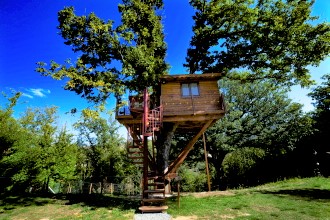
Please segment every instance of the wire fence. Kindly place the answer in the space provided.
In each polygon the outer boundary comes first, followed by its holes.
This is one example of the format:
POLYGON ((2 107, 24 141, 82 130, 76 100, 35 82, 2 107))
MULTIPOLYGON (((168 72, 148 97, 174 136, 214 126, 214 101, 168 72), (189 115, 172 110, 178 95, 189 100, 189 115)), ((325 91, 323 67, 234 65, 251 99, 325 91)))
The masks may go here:
POLYGON ((128 182, 115 183, 107 182, 88 182, 79 181, 75 182, 71 182, 63 184, 58 183, 54 184, 54 186, 49 188, 49 191, 55 194, 59 193, 66 194, 107 194, 130 195, 138 195, 141 193, 141 189, 140 182, 138 185, 137 183, 132 181, 128 182))
MULTIPOLYGON (((48 191, 54 194, 102 194, 121 195, 132 196, 137 195, 141 195, 141 177, 133 176, 129 176, 125 177, 121 177, 111 178, 111 182, 106 179, 101 182, 94 182, 78 180, 77 181, 59 182, 52 182, 49 184, 48 191)), ((26 191, 30 193, 35 193, 40 191, 40 187, 31 186, 27 186, 26 191)), ((2 177, 0 180, 0 186, 5 186, 10 182, 9 178, 2 177), (7 184, 3 184, 6 182, 7 184)), ((3 188, 0 192, 5 190, 3 188)))

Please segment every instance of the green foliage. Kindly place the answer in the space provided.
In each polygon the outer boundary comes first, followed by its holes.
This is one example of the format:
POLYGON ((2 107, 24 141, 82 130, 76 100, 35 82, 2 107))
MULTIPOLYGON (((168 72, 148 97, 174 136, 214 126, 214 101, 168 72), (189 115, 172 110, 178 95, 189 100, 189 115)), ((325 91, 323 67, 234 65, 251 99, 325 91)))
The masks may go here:
POLYGON ((39 61, 37 71, 46 76, 50 76, 57 80, 66 79, 65 89, 72 91, 93 102, 103 102, 112 94, 118 95, 123 93, 127 89, 137 91, 141 91, 146 87, 152 87, 158 85, 158 77, 165 74, 168 66, 165 62, 166 46, 163 33, 162 18, 157 12, 161 9, 163 5, 161 0, 154 1, 128 0, 118 6, 122 19, 122 23, 115 28, 114 21, 104 21, 98 17, 93 13, 87 16, 79 16, 74 13, 73 7, 68 7, 58 12, 58 17, 60 34, 64 39, 66 45, 70 45, 73 51, 79 53, 77 60, 72 64, 70 60, 63 64, 59 64, 52 61, 48 70, 45 63, 39 61))
POLYGON ((181 189, 184 192, 198 192, 205 191, 207 184, 207 177, 205 171, 205 166, 196 166, 193 168, 188 167, 188 166, 184 164, 182 165, 181 165, 178 171, 179 175, 182 179, 180 183, 181 189))
POLYGON ((311 135, 313 131, 312 126, 313 120, 307 115, 303 113, 301 104, 293 103, 287 96, 287 90, 284 88, 280 88, 270 82, 264 81, 265 82, 243 83, 238 81, 228 80, 223 80, 220 85, 226 97, 227 110, 227 114, 212 127, 207 130, 207 140, 209 148, 209 152, 213 157, 209 159, 217 171, 217 180, 219 181, 222 174, 221 167, 221 163, 227 153, 243 147, 251 147, 263 149, 273 155, 280 155, 294 149, 303 138, 311 135))
POLYGON ((250 72, 232 72, 227 76, 233 79, 252 80, 268 78, 280 83, 291 84, 299 84, 306 87, 312 83, 307 65, 317 65, 330 54, 330 25, 326 23, 316 24, 317 17, 311 16, 311 9, 315 0, 308 1, 294 0, 287 1, 281 0, 242 0, 238 1, 216 0, 191 0, 190 3, 196 11, 193 17, 195 22, 193 28, 194 34, 190 43, 185 66, 189 68, 191 74, 197 71, 206 72, 229 72, 242 67, 250 72))
POLYGON ((1 137, 3 149, 0 160, 1 167, 0 171, 2 176, 10 178, 11 182, 8 186, 8 190, 14 190, 17 192, 23 192, 29 187, 41 187, 46 190, 50 181, 68 181, 75 179, 76 165, 76 156, 77 146, 72 141, 72 136, 64 129, 57 134, 57 128, 55 124, 56 120, 56 107, 41 109, 28 109, 22 117, 18 120, 12 118, 12 108, 16 103, 19 96, 17 95, 10 99, 10 103, 7 109, 0 111, 1 123, 1 137))
POLYGON ((12 116, 13 112, 13 108, 16 104, 21 94, 20 93, 16 93, 13 97, 8 98, 9 103, 5 109, 0 108, 0 160, 1 160, 3 156, 7 155, 10 151, 11 147, 15 145, 19 142, 21 141, 19 133, 20 128, 18 123, 16 121, 12 116))
POLYGON ((259 148, 243 147, 245 148, 238 149, 226 155, 222 163, 223 173, 224 178, 227 184, 237 186, 236 184, 249 184, 249 182, 255 182, 258 175, 258 170, 262 165, 262 163, 266 156, 265 150, 259 148))
POLYGON ((74 142, 73 135, 69 133, 66 129, 62 129, 59 133, 55 140, 54 147, 54 151, 55 158, 52 177, 53 180, 59 182, 66 182, 78 179, 77 175, 76 177, 78 158, 78 146, 74 142))
POLYGON ((247 146, 281 150, 282 149, 293 149, 296 142, 304 136, 311 134, 312 121, 308 116, 303 114, 301 104, 293 103, 287 96, 287 90, 278 87, 269 82, 241 83, 237 81, 222 81, 221 87, 226 95, 227 109, 227 113, 223 119, 218 121, 208 132, 208 140, 217 146, 227 151, 241 147, 247 146))
POLYGON ((83 162, 80 160, 80 170, 83 174, 84 178, 88 178, 92 177, 92 181, 102 181, 109 176, 122 176, 126 172, 125 168, 126 164, 125 159, 125 151, 123 147, 123 139, 119 136, 118 131, 119 128, 116 122, 111 119, 108 121, 100 117, 92 117, 96 114, 90 114, 91 111, 84 111, 79 121, 74 125, 79 133, 79 138, 78 142, 84 155, 83 162))
POLYGON ((321 174, 328 176, 330 175, 330 171, 329 167, 330 165, 329 160, 330 158, 328 142, 330 131, 330 73, 323 76, 324 81, 321 85, 317 87, 309 94, 312 98, 314 100, 314 104, 316 108, 315 112, 313 112, 313 117, 316 122, 314 127, 317 131, 312 138, 311 145, 313 147, 314 153, 316 152, 317 162, 319 162, 321 167, 321 174))
POLYGON ((16 104, 20 94, 19 93, 8 99, 9 103, 5 109, 0 109, 0 176, 8 178, 2 181, 0 190, 3 191, 6 186, 9 191, 17 193, 24 192, 30 189, 47 192, 48 186, 52 186, 56 183, 62 185, 73 183, 79 180, 94 180, 101 183, 109 177, 113 180, 114 176, 136 175, 137 169, 127 161, 126 152, 123 146, 123 141, 118 132, 118 126, 115 121, 111 120, 108 121, 100 117, 98 112, 91 110, 83 110, 81 118, 75 125, 79 132, 78 145, 71 135, 64 126, 60 131, 56 125, 57 117, 57 107, 29 109, 17 120, 12 117, 13 110, 12 109, 16 104))

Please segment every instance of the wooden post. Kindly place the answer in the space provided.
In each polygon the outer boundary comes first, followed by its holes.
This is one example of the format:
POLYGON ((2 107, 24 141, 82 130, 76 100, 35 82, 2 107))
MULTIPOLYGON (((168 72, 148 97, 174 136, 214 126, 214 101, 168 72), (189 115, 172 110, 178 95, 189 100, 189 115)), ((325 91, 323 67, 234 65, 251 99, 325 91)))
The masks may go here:
POLYGON ((92 183, 90 183, 89 194, 93 193, 92 192, 92 183))
POLYGON ((210 193, 211 189, 210 178, 209 171, 208 160, 208 156, 206 148, 206 146, 205 133, 203 133, 203 139, 204 147, 205 161, 206 171, 208 183, 208 190, 210 193))
POLYGON ((71 193, 71 184, 69 182, 67 193, 71 193))
POLYGON ((179 189, 177 189, 178 193, 178 208, 180 208, 180 179, 177 184, 177 188, 179 189))

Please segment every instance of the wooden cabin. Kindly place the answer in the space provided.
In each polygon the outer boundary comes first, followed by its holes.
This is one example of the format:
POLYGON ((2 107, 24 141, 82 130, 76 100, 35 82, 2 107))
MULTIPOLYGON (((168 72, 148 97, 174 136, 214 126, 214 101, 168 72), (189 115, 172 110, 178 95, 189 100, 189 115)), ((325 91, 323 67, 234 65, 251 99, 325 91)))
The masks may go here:
MULTIPOLYGON (((127 106, 121 106, 117 112, 116 119, 126 127, 132 140, 127 143, 128 157, 138 166, 143 170, 143 182, 142 205, 139 209, 143 212, 160 212, 169 208, 163 204, 165 200, 165 183, 176 176, 177 169, 182 163, 199 138, 206 130, 209 127, 219 119, 224 116, 226 110, 223 98, 219 91, 218 82, 222 75, 218 73, 210 73, 206 74, 195 74, 173 75, 161 76, 159 85, 160 97, 156 97, 157 104, 150 99, 146 89, 143 95, 141 94, 129 96, 129 102, 127 106), (173 124, 175 128, 174 132, 188 133, 193 134, 191 139, 183 149, 179 155, 163 172, 156 169, 157 162, 155 156, 155 149, 158 149, 154 140, 164 131, 165 123, 173 124), (148 148, 148 137, 152 137, 153 149, 151 153, 148 148)), ((121 104, 117 99, 117 104, 121 104)))
POLYGON ((220 119, 225 114, 225 107, 223 97, 219 91, 218 84, 221 74, 212 73, 210 74, 196 74, 174 75, 169 75, 161 77, 161 105, 163 109, 163 122, 179 123, 178 130, 184 132, 201 128, 207 121, 220 119))
MULTIPOLYGON (((219 91, 218 84, 221 74, 217 73, 210 73, 206 74, 191 74, 171 75, 167 75, 160 78, 160 89, 161 93, 160 98, 160 106, 162 109, 162 122, 171 122, 179 124, 179 131, 195 130, 201 127, 207 120, 217 120, 224 116, 225 112, 225 106, 223 98, 219 91)), ((116 118, 119 122, 127 127, 131 124, 141 123, 141 115, 135 114, 143 111, 143 98, 142 94, 134 96, 129 96, 129 101, 128 106, 121 107, 117 113, 116 118)), ((150 109, 153 109, 154 104, 149 104, 150 109)))

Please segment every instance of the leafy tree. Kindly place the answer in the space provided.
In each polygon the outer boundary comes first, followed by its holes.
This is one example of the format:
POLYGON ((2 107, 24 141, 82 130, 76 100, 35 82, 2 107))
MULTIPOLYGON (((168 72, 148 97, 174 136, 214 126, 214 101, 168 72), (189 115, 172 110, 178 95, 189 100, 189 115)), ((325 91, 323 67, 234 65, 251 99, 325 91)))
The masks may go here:
POLYGON ((28 147, 36 153, 34 156, 35 164, 34 169, 36 169, 35 173, 37 182, 43 182, 43 190, 48 191, 49 182, 54 174, 56 163, 56 150, 54 144, 54 139, 56 132, 57 128, 55 123, 56 121, 56 115, 57 107, 52 107, 44 109, 28 109, 25 114, 20 120, 22 127, 26 129, 32 137, 34 144, 28 147))
POLYGON ((189 167, 185 164, 182 165, 178 170, 178 174, 182 180, 180 183, 181 190, 185 192, 198 192, 205 191, 207 184, 207 179, 205 171, 205 164, 200 162, 195 164, 195 166, 189 166, 189 167))
MULTIPOLYGON (((4 178, 0 188, 1 191, 16 182, 23 182, 27 179, 27 175, 23 175, 17 171, 23 170, 21 164, 23 159, 21 154, 18 154, 16 157, 12 155, 19 149, 22 148, 26 149, 31 142, 31 140, 26 131, 22 128, 17 120, 12 116, 13 112, 13 108, 16 104, 21 94, 17 93, 8 99, 9 103, 8 103, 6 108, 0 110, 0 175, 4 178)), ((28 173, 27 169, 24 169, 24 173, 28 173)), ((29 165, 29 160, 24 161, 29 165)))
POLYGON ((2 109, 1 107, 0 110, 0 160, 1 160, 3 156, 7 154, 10 149, 19 139, 18 132, 17 132, 19 129, 19 125, 16 120, 12 117, 13 112, 13 108, 16 104, 21 94, 20 93, 16 93, 15 95, 9 98, 8 99, 9 103, 8 103, 6 108, 2 109))
POLYGON ((92 181, 102 182, 106 177, 111 176, 124 175, 125 167, 123 141, 118 132, 118 126, 115 121, 110 120, 108 121, 100 117, 92 117, 95 112, 88 110, 83 110, 81 118, 74 126, 79 131, 79 145, 83 148, 86 155, 84 163, 89 167, 89 173, 83 174, 87 177, 92 179, 92 181))
POLYGON ((22 117, 17 122, 14 133, 17 134, 15 141, 6 152, 1 160, 1 164, 3 168, 3 175, 11 178, 11 186, 7 189, 17 192, 23 192, 27 190, 27 187, 33 187, 47 191, 50 181, 69 181, 75 178, 76 173, 76 169, 77 147, 72 144, 72 137, 64 128, 61 132, 57 133, 56 118, 56 107, 42 109, 28 109, 22 117))
POLYGON ((193 29, 194 33, 187 54, 185 66, 189 68, 190 73, 201 72, 218 72, 229 73, 228 77, 242 80, 273 79, 277 82, 288 84, 299 84, 306 87, 312 83, 307 65, 317 65, 330 54, 330 25, 326 23, 316 24, 317 17, 311 16, 311 9, 315 1, 292 0, 288 1, 280 0, 237 0, 233 1, 221 0, 190 0, 190 4, 195 8, 196 12, 193 17, 195 22, 193 29), (250 71, 237 72, 238 67, 250 71))
POLYGON ((212 156, 210 161, 216 169, 217 173, 217 179, 219 182, 221 175, 221 168, 222 162, 226 154, 240 148, 247 147, 259 148, 264 150, 273 157, 277 157, 295 148, 296 144, 305 136, 311 135, 312 129, 312 119, 307 115, 302 114, 301 104, 293 103, 288 99, 286 90, 266 81, 262 82, 246 83, 241 83, 238 81, 227 80, 222 82, 221 87, 226 95, 227 105, 227 113, 223 119, 219 121, 207 131, 207 136, 209 152, 212 156))
POLYGON ((162 18, 158 12, 163 6, 162 0, 124 0, 123 4, 119 4, 118 8, 121 15, 122 24, 115 26, 112 20, 104 21, 92 13, 87 16, 79 16, 74 13, 73 7, 66 8, 58 12, 58 17, 60 34, 64 39, 66 45, 70 45, 73 51, 79 55, 77 59, 73 64, 70 60, 65 64, 59 64, 52 61, 48 70, 45 63, 39 62, 38 72, 58 80, 63 79, 67 79, 65 89, 72 91, 91 101, 96 102, 105 101, 111 94, 120 95, 127 89, 135 91, 142 91, 146 87, 152 87, 158 84, 158 77, 165 74, 168 66, 165 62, 166 46, 163 33, 162 18))
POLYGON ((324 81, 321 85, 317 87, 309 94, 315 102, 313 103, 316 108, 313 117, 316 122, 314 127, 318 130, 313 137, 312 144, 315 153, 317 157, 320 164, 321 170, 321 174, 328 176, 330 175, 329 163, 330 155, 330 149, 328 145, 328 137, 330 133, 330 73, 323 76, 324 81))
POLYGON ((77 172, 77 165, 79 156, 78 152, 78 148, 77 144, 75 144, 73 139, 73 135, 67 132, 65 126, 58 134, 54 141, 54 149, 55 159, 52 178, 55 181, 59 181, 63 183, 78 179, 77 172))
MULTIPOLYGON (((147 87, 155 94, 160 91, 156 89, 158 85, 160 76, 165 75, 168 67, 165 61, 166 49, 166 44, 164 40, 161 11, 163 4, 163 0, 124 0, 123 4, 119 4, 118 9, 121 14, 121 25, 115 26, 114 21, 104 21, 98 17, 93 13, 87 16, 79 16, 75 14, 72 7, 66 8, 58 12, 58 17, 60 34, 64 39, 66 44, 71 46, 73 51, 78 54, 78 58, 73 64, 70 60, 63 64, 59 64, 53 61, 48 68, 44 62, 39 62, 37 71, 46 76, 50 76, 57 80, 66 80, 65 89, 72 91, 93 102, 103 104, 110 95, 120 96, 127 90, 141 92, 147 87)), ((171 134, 164 133, 164 137, 171 134)))
POLYGON ((262 163, 266 156, 266 151, 260 148, 247 147, 243 147, 227 154, 226 155, 223 161, 223 176, 227 183, 230 187, 236 187, 240 185, 249 185, 256 184, 259 180, 260 170, 263 165, 262 163))

